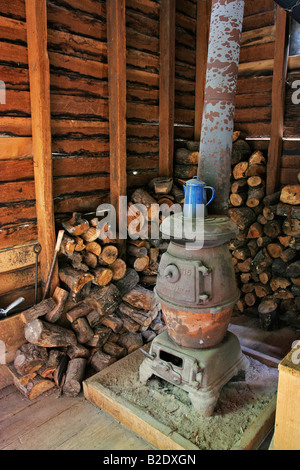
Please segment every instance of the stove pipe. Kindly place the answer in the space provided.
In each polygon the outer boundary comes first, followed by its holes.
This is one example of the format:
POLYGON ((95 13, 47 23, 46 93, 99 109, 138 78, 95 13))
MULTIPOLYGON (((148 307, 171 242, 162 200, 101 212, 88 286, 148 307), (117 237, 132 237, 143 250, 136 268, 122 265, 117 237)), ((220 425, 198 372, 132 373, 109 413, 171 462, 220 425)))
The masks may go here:
POLYGON ((209 185, 215 188, 216 192, 215 200, 211 207, 211 213, 218 215, 227 215, 230 187, 230 180, 232 145, 232 139, 234 127, 235 99, 240 51, 240 44, 243 21, 244 7, 245 0, 212 0, 212 9, 209 40, 205 94, 199 157, 198 176, 209 185))

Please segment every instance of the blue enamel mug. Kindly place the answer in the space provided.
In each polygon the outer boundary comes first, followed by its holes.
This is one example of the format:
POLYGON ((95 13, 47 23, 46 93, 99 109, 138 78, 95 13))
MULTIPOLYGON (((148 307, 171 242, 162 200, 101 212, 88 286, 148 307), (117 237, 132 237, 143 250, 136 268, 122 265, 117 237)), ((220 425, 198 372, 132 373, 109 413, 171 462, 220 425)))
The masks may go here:
POLYGON ((204 206, 204 215, 208 214, 207 213, 206 207, 214 200, 215 196, 215 190, 213 187, 207 186, 205 182, 201 181, 199 177, 195 176, 194 178, 186 182, 186 186, 183 187, 185 195, 185 199, 184 208, 183 212, 185 217, 190 218, 195 218, 196 214, 197 206, 202 205, 204 206), (212 192, 211 199, 207 202, 206 192, 209 188, 212 192))

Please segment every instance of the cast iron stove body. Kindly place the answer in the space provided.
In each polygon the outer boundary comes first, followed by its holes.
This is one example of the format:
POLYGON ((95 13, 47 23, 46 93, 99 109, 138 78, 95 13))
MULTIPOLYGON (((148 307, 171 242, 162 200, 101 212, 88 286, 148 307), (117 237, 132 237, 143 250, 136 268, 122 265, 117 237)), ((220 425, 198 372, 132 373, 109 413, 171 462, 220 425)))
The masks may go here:
POLYGON ((163 317, 167 327, 167 331, 155 338, 147 355, 140 367, 140 379, 144 384, 153 374, 181 388, 187 392, 196 411, 203 415, 208 416, 212 414, 218 400, 220 391, 225 384, 234 377, 245 371, 247 367, 247 361, 242 353, 238 339, 228 329, 233 307, 239 298, 232 261, 227 242, 237 234, 237 228, 229 218, 222 216, 204 218, 204 242, 202 247, 193 244, 185 238, 178 240, 179 227, 184 221, 183 214, 176 214, 162 222, 162 233, 170 235, 171 241, 167 251, 162 257, 155 292, 162 309, 163 317))

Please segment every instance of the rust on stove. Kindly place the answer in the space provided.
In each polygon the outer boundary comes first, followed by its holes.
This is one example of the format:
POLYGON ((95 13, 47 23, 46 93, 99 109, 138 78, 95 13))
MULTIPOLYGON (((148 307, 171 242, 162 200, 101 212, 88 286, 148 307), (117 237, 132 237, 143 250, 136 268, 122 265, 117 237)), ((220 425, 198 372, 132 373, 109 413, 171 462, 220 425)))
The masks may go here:
POLYGON ((173 308, 161 302, 161 304, 164 320, 166 324, 169 337, 179 346, 187 348, 198 349, 205 349, 213 347, 219 344, 224 338, 226 334, 231 317, 233 307, 227 308, 221 311, 213 313, 209 312, 205 312, 205 309, 199 311, 194 313, 178 308, 173 308))

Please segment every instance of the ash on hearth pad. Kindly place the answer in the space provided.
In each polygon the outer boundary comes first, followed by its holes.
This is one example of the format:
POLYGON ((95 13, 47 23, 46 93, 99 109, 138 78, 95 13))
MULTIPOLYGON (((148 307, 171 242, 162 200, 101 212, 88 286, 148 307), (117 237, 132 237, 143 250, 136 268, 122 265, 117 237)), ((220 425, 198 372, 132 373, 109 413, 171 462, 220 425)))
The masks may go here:
MULTIPOLYGON (((149 380, 145 386, 139 382, 139 367, 144 358, 139 350, 85 382, 85 396, 127 426, 155 445, 155 439, 160 442, 159 436, 153 437, 153 429, 169 438, 175 436, 173 449, 229 450, 238 446, 248 428, 260 418, 276 394, 278 379, 278 371, 250 358, 245 382, 241 381, 228 383, 223 389, 213 415, 209 417, 204 417, 195 412, 187 393, 169 383, 154 377, 149 380), (145 430, 140 423, 142 419, 145 423, 145 430), (135 418, 139 421, 139 425, 135 425, 135 418)), ((266 415, 266 419, 270 419, 272 412, 266 415)), ((167 450, 163 443, 160 449, 167 450)))

